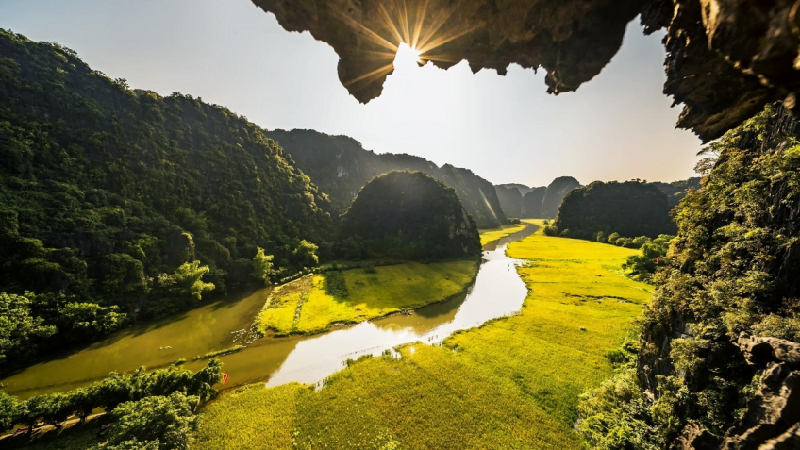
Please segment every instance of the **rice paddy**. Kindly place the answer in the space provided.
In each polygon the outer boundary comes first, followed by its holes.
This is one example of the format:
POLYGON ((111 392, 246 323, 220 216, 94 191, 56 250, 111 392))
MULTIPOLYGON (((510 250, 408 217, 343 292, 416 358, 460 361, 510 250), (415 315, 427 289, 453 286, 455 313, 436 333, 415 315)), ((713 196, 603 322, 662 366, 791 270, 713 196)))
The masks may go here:
POLYGON ((483 229, 479 230, 481 243, 482 246, 492 242, 496 241, 523 230, 527 226, 524 224, 520 224, 518 225, 502 225, 501 227, 489 229, 483 229))
POLYGON ((411 262, 388 266, 377 266, 374 270, 356 269, 329 272, 319 275, 308 275, 276 288, 266 301, 256 320, 257 329, 264 335, 271 331, 278 337, 295 333, 308 334, 323 332, 333 324, 344 324, 357 323, 404 310, 417 308, 449 298, 461 292, 474 280, 478 267, 474 260, 460 260, 426 264, 411 262))
POLYGON ((402 449, 496 448, 511 449, 581 449, 584 445, 573 427, 578 394, 597 385, 613 371, 604 352, 616 347, 650 295, 650 286, 627 279, 620 271, 625 258, 637 251, 598 243, 543 236, 538 233, 508 247, 510 256, 529 260, 516 269, 530 290, 521 313, 452 335, 440 346, 409 344, 399 349, 401 357, 385 356, 360 360, 329 378, 326 387, 316 392, 309 386, 290 384, 269 389, 256 385, 222 397, 205 409, 194 447, 200 449, 252 448, 299 449, 337 448, 402 449))

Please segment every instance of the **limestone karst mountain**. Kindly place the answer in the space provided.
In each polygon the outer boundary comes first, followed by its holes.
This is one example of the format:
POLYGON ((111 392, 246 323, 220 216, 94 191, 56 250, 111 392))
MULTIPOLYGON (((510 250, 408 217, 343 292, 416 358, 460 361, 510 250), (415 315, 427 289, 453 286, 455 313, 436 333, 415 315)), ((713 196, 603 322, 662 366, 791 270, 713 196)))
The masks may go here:
POLYGON ((362 246, 368 258, 390 258, 424 260, 431 259, 476 257, 482 254, 478 229, 470 214, 462 206, 454 189, 448 187, 442 182, 422 172, 394 171, 375 177, 366 183, 342 218, 339 237, 353 246, 362 246))
POLYGON ((277 141, 292 157, 294 161, 330 198, 335 209, 340 212, 346 210, 364 183, 375 176, 395 170, 421 171, 438 179, 455 189, 464 207, 469 211, 480 228, 494 228, 506 222, 506 217, 491 183, 467 169, 458 168, 448 164, 439 167, 435 163, 419 157, 405 154, 378 154, 373 151, 365 150, 357 140, 344 136, 332 136, 312 130, 275 130, 266 132, 267 136, 277 141))

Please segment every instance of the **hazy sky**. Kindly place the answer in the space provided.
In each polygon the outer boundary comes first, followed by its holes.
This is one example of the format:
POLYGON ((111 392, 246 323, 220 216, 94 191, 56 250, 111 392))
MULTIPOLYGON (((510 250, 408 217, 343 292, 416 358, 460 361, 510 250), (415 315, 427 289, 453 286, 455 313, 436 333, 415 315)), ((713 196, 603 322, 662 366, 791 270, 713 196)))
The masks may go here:
POLYGON ((690 177, 700 142, 691 132, 673 129, 679 112, 661 92, 664 81, 662 35, 643 37, 638 22, 631 23, 622 49, 600 75, 574 93, 547 95, 541 70, 538 75, 513 65, 505 77, 485 70, 473 75, 464 61, 446 72, 429 65, 419 69, 410 60, 388 78, 382 96, 366 105, 359 104, 340 84, 337 74, 338 57, 327 44, 314 41, 311 35, 285 32, 273 18, 245 0, 0 0, 0 25, 38 41, 56 41, 77 51, 82 60, 113 78, 126 78, 132 87, 151 90, 167 95, 175 91, 202 97, 207 102, 223 105, 265 128, 306 128, 353 137, 375 152, 408 153, 470 169, 495 183, 517 182, 532 185, 545 185, 558 175, 573 175, 584 185, 594 180, 643 178, 652 181, 671 181, 690 177))

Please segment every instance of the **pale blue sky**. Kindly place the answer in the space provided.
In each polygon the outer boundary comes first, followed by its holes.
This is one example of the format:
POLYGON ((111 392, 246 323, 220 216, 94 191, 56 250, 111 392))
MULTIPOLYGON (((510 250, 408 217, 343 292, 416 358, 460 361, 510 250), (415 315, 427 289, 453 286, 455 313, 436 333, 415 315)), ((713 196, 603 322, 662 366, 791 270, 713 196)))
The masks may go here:
POLYGON ((38 41, 56 41, 77 51, 86 63, 114 78, 126 78, 131 86, 167 94, 177 91, 202 97, 207 102, 223 105, 265 128, 309 128, 353 137, 375 152, 408 153, 470 169, 495 183, 517 182, 532 185, 545 185, 558 175, 573 175, 583 184, 596 180, 643 178, 652 181, 671 181, 690 177, 700 142, 691 132, 673 129, 679 112, 661 92, 664 81, 662 35, 643 37, 637 21, 629 25, 624 47, 600 75, 573 94, 546 95, 543 74, 512 66, 505 78, 485 70, 473 75, 464 61, 446 72, 431 66, 402 65, 388 78, 382 97, 362 106, 341 86, 336 72, 338 57, 327 44, 314 41, 311 35, 285 32, 274 18, 244 0, 0 0, 0 25, 38 41))

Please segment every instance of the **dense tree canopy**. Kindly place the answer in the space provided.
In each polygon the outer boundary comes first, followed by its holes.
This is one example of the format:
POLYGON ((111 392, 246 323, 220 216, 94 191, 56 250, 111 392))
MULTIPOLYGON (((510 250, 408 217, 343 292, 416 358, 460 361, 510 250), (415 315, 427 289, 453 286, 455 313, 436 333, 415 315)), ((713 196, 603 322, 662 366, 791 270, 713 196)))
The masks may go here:
POLYGON ((652 182, 655 186, 669 197, 669 203, 671 208, 677 206, 681 199, 686 196, 687 192, 691 189, 696 190, 700 188, 701 177, 693 177, 685 180, 681 180, 669 183, 661 182, 652 182))
POLYGON ((561 232, 569 236, 587 239, 594 239, 599 231, 607 235, 615 232, 622 236, 631 238, 641 236, 655 238, 662 234, 675 234, 675 226, 669 214, 670 209, 668 197, 655 186, 638 181, 610 182, 595 181, 587 186, 574 190, 565 196, 559 208, 556 225, 561 232))
POLYGON ((462 206, 454 190, 443 183, 421 172, 397 171, 375 177, 365 185, 342 218, 340 232, 342 250, 348 257, 385 257, 403 259, 430 259, 476 257, 480 255, 481 249, 478 230, 471 216, 462 206))
POLYGON ((331 231, 326 199, 275 142, 265 137, 258 127, 226 109, 178 93, 165 98, 153 92, 131 90, 123 79, 113 80, 85 65, 74 52, 54 44, 32 42, 21 36, 0 29, 0 248, 0 292, 5 292, 0 303, 11 315, 2 319, 12 322, 0 335, 0 358, 7 357, 4 369, 14 365, 14 359, 36 357, 38 350, 95 337, 136 316, 159 314, 189 305, 211 291, 223 292, 229 287, 254 281, 252 261, 259 247, 275 257, 276 270, 288 272, 302 267, 310 259, 295 252, 302 241, 320 243, 331 231), (16 339, 18 348, 6 348, 16 339))

